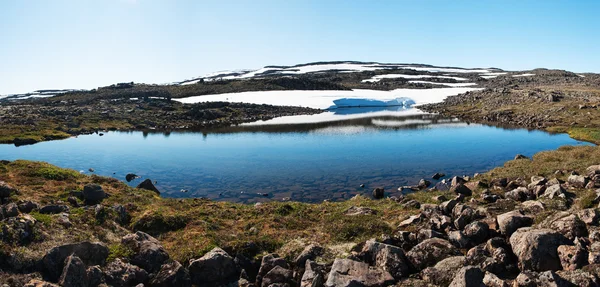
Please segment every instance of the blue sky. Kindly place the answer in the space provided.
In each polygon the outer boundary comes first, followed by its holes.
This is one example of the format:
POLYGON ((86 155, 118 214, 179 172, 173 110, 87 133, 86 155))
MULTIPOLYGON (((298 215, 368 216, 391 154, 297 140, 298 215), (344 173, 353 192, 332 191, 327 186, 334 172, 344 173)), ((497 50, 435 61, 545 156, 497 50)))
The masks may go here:
POLYGON ((308 0, 241 0, 237 1, 165 0, 6 0, 0 3, 0 94, 24 92, 46 88, 93 88, 118 82, 130 81, 152 83, 163 83, 182 80, 221 70, 261 67, 267 65, 290 65, 314 61, 347 60, 413 63, 468 67, 497 67, 510 70, 518 70, 542 67, 565 69, 578 72, 600 72, 600 19, 596 17, 600 9, 600 1, 537 1, 496 1, 308 0))

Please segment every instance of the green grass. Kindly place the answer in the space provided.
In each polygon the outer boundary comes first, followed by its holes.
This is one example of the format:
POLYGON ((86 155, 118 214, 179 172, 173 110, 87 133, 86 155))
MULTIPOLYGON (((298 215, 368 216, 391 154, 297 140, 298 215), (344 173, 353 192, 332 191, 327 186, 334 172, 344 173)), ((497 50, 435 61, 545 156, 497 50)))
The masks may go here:
POLYGON ((64 169, 59 168, 51 166, 46 166, 48 167, 43 167, 37 170, 37 174, 36 175, 49 180, 56 180, 61 181, 69 179, 73 179, 77 178, 81 176, 80 173, 74 170, 64 169))
POLYGON ((54 221, 53 217, 50 215, 46 214, 42 214, 36 211, 33 212, 29 214, 39 222, 47 226, 50 226, 54 221))
POLYGON ((572 128, 568 130, 568 134, 573 138, 579 140, 590 142, 597 144, 600 144, 600 129, 596 128, 572 128))
POLYGON ((127 259, 128 258, 134 254, 133 250, 121 244, 113 244, 109 246, 109 255, 107 259, 108 263, 109 262, 113 261, 118 258, 123 258, 127 259))

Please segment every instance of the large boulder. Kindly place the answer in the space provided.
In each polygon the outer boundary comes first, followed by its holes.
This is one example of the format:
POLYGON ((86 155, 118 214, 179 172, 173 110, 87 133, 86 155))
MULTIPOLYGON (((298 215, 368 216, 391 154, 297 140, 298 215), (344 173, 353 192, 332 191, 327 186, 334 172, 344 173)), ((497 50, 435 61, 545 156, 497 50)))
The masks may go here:
POLYGON ((522 227, 527 227, 533 225, 533 218, 528 216, 523 215, 519 210, 513 211, 498 215, 496 219, 498 224, 499 229, 502 234, 506 236, 511 236, 513 232, 522 227))
POLYGON ((450 287, 479 287, 483 284, 484 272, 476 266, 465 266, 458 271, 449 286, 450 287))
POLYGON ((135 233, 126 235, 122 239, 122 244, 132 250, 133 254, 131 257, 131 263, 141 267, 150 273, 154 273, 160 270, 161 266, 169 259, 169 255, 164 249, 158 240, 143 232, 139 231, 135 233))
POLYGON ((398 247, 382 243, 376 242, 374 238, 365 243, 359 256, 364 259, 364 261, 370 264, 388 272, 397 280, 408 275, 409 269, 409 263, 402 249, 398 247))
POLYGON ((559 184, 554 184, 546 188, 542 196, 542 197, 546 197, 550 199, 561 197, 559 198, 565 198, 566 196, 566 190, 559 184))
POLYGON ((160 191, 158 190, 150 179, 146 179, 137 186, 136 188, 143 189, 155 192, 156 194, 160 195, 160 191))
POLYGON ((453 256, 442 260, 436 264, 432 267, 429 267, 421 271, 421 277, 426 281, 430 283, 435 285, 446 286, 454 279, 454 275, 463 267, 465 266, 466 260, 464 256, 453 256))
POLYGON ((587 265, 588 258, 587 253, 582 246, 576 245, 562 245, 557 248, 558 255, 563 269, 566 270, 572 270, 579 269, 585 265, 587 265))
POLYGON ((293 271, 287 269, 280 266, 276 266, 267 273, 263 278, 262 282, 261 287, 268 287, 273 285, 271 284, 284 284, 293 285, 293 271))
POLYGON ((543 271, 552 270, 559 270, 562 268, 559 256, 557 250, 560 245, 570 245, 573 243, 561 234, 551 229, 534 229, 529 227, 525 227, 518 230, 510 236, 510 242, 513 252, 518 258, 518 265, 521 270, 543 271))
POLYGON ((558 219, 553 222, 550 227, 555 230, 561 233, 566 237, 571 240, 573 240, 577 237, 587 237, 588 233, 587 227, 585 223, 577 216, 573 214, 566 216, 558 219))
POLYGON ((325 280, 326 266, 317 264, 317 263, 311 260, 307 260, 305 265, 304 272, 301 278, 300 287, 309 287, 324 286, 325 280))
POLYGON ((18 192, 18 190, 7 183, 3 181, 0 181, 0 199, 9 197, 13 194, 17 194, 18 192))
POLYGON ((105 267, 104 273, 104 277, 106 282, 109 286, 120 287, 135 286, 138 284, 146 282, 149 278, 149 274, 143 269, 137 266, 124 262, 119 259, 116 259, 105 267))
POLYGON ((304 249, 296 258, 294 262, 296 267, 304 267, 307 260, 315 260, 317 256, 318 256, 323 253, 323 248, 320 246, 313 244, 311 244, 304 248, 304 249))
POLYGON ((187 287, 191 286, 191 281, 189 273, 178 261, 172 261, 162 265, 160 270, 154 277, 150 282, 150 287, 187 287))
POLYGON ((290 267, 286 261, 285 259, 281 258, 276 254, 268 254, 262 258, 260 268, 256 277, 256 285, 261 287, 262 279, 269 271, 277 266, 279 266, 285 269, 290 269, 290 267))
POLYGON ((192 283, 201 286, 210 286, 228 283, 236 280, 239 273, 233 258, 226 252, 220 248, 216 247, 197 260, 191 260, 189 266, 189 272, 191 277, 192 283))
POLYGON ((469 240, 471 242, 476 245, 484 242, 488 239, 489 233, 489 225, 484 222, 480 221, 476 221, 469 224, 464 228, 463 233, 469 240))
POLYGON ((78 243, 65 245, 52 248, 42 259, 42 263, 49 279, 53 281, 57 281, 61 275, 64 268, 65 259, 70 256, 73 255, 81 259, 85 265, 104 265, 109 254, 109 249, 105 245, 101 243, 82 242, 78 243))
POLYGON ((85 265, 81 259, 73 255, 69 255, 66 260, 64 268, 61 276, 59 280, 59 285, 66 287, 88 287, 88 279, 85 265))
POLYGON ((370 267, 366 263, 355 261, 348 259, 335 259, 327 279, 325 286, 330 287, 349 287, 354 286, 377 287, 389 286, 394 283, 394 279, 388 272, 375 267, 370 267))
POLYGON ((438 262, 450 256, 458 256, 462 255, 459 250, 446 240, 438 238, 432 238, 423 241, 411 249, 406 255, 408 259, 417 270, 421 270, 427 267, 435 265, 438 262))
POLYGON ((578 175, 570 175, 567 180, 570 185, 574 187, 580 188, 584 188, 586 185, 588 181, 588 178, 584 176, 578 175))
POLYGON ((94 184, 89 184, 84 186, 83 193, 83 197, 86 204, 91 205, 97 204, 101 202, 102 200, 106 198, 106 194, 100 185, 94 184))

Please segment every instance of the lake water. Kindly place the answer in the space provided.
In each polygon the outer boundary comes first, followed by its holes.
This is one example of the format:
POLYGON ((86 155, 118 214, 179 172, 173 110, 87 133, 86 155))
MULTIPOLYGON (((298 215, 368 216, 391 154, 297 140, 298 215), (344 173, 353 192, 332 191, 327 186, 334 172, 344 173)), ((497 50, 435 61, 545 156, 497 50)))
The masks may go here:
MULTIPOLYGON (((44 161, 60 166, 90 173, 87 169, 94 168, 96 174, 113 177, 124 180, 126 174, 131 173, 157 181, 157 187, 165 197, 205 197, 213 199, 246 202, 287 199, 310 202, 347 199, 357 194, 369 194, 374 187, 384 186, 389 195, 394 194, 399 186, 416 184, 420 178, 430 178, 436 171, 450 175, 471 175, 477 172, 484 172, 513 158, 517 153, 531 156, 539 151, 556 149, 560 146, 587 144, 573 140, 564 134, 552 135, 541 131, 511 130, 441 119, 431 115, 419 114, 407 116, 403 111, 398 117, 391 114, 359 117, 334 122, 301 124, 240 126, 224 129, 200 132, 145 133, 139 132, 108 132, 103 136, 91 135, 18 147, 11 145, 0 145, 0 158, 9 160, 22 159, 44 161), (185 194, 182 189, 190 190, 185 194)), ((138 179, 129 184, 135 185, 142 180, 138 179)))

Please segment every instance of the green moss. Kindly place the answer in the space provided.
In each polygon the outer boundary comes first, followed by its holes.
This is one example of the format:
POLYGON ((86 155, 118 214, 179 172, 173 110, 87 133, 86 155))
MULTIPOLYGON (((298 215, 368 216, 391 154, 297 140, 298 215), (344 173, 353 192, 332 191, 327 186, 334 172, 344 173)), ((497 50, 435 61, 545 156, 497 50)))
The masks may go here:
POLYGON ((39 222, 43 223, 44 225, 49 226, 53 223, 54 220, 51 215, 46 214, 42 214, 36 211, 33 212, 29 214, 39 222))
POLYGON ((113 261, 118 258, 128 258, 134 254, 133 250, 132 250, 126 246, 121 244, 114 244, 109 246, 109 255, 107 259, 108 262, 113 261))
POLYGON ((568 134, 573 138, 579 140, 600 144, 600 129, 596 128, 572 128, 568 130, 568 134))
POLYGON ((73 179, 79 177, 80 175, 81 174, 76 171, 67 169, 64 169, 52 166, 49 166, 38 169, 35 175, 38 176, 42 177, 49 180, 56 180, 61 181, 69 179, 73 179))

